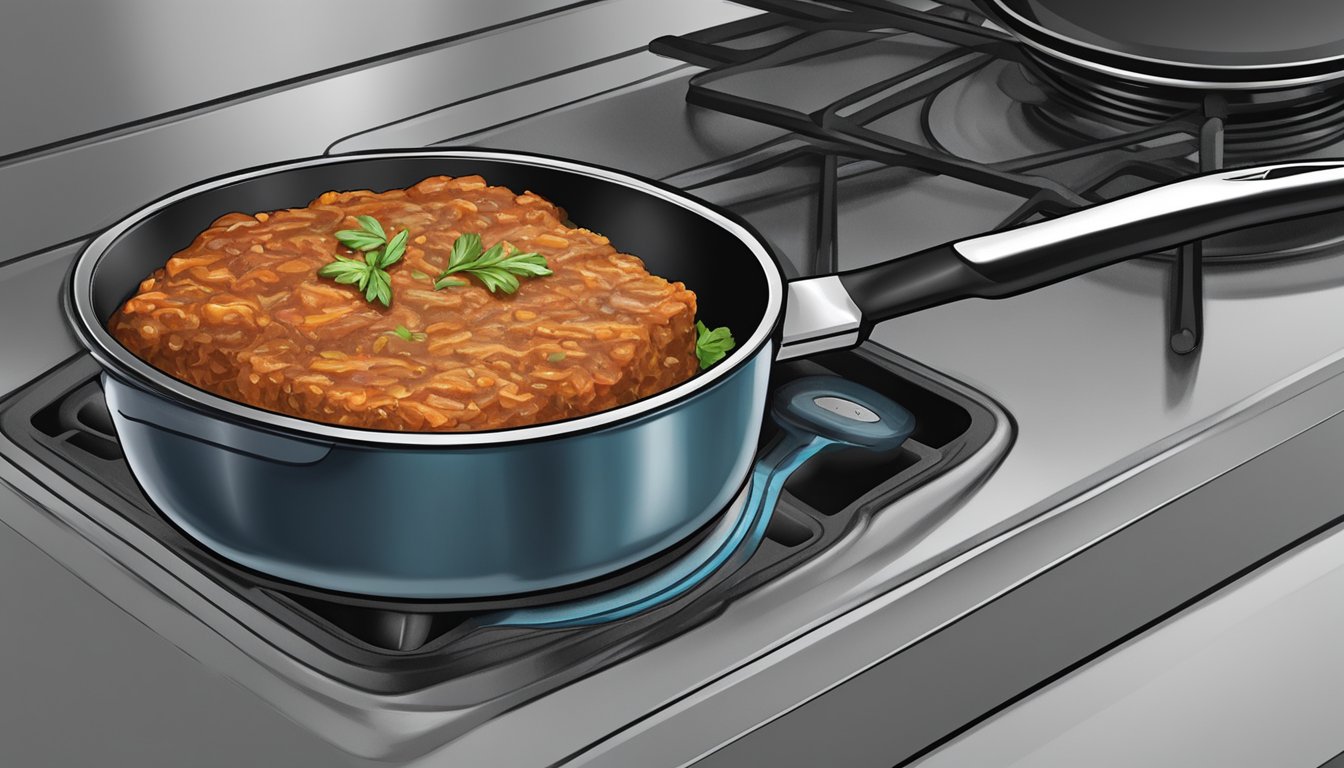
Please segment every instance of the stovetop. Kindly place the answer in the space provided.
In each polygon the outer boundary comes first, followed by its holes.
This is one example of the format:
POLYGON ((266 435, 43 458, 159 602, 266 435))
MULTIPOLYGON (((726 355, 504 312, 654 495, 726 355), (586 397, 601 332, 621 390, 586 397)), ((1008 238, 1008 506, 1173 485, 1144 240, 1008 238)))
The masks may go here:
MULTIPOLYGON (((181 676, 235 709, 256 706, 298 732, 314 760, 442 760, 457 764, 643 764, 629 756, 658 754, 659 739, 678 765, 885 658, 1080 547, 1340 410, 1326 394, 1344 365, 1344 264, 1334 235, 1317 227, 1294 259, 1261 260, 1258 242, 1228 244, 1235 258, 1208 261, 1203 277, 1203 334, 1197 351, 1182 356, 1170 350, 1173 256, 1137 259, 1012 299, 962 301, 881 324, 864 359, 883 359, 994 423, 975 451, 935 481, 882 501, 852 526, 839 526, 824 552, 738 596, 695 627, 595 673, 591 648, 558 659, 586 673, 561 688, 473 707, 500 689, 497 669, 395 685, 354 678, 331 648, 305 660, 288 644, 302 635, 275 612, 197 570, 174 569, 182 554, 100 514, 110 506, 106 477, 73 482, 68 458, 28 465, 40 448, 5 445, 0 522, 97 591, 88 613, 109 624, 128 617, 170 657, 107 647, 108 661, 148 680, 181 676), (174 648, 200 663, 184 666, 174 648)), ((779 65, 705 79, 704 68, 646 50, 655 37, 688 34, 745 48, 782 43, 794 29, 786 15, 758 28, 757 10, 732 3, 610 0, 539 9, 537 19, 491 27, 434 45, 2 161, 0 187, 25 193, 0 208, 0 222, 14 234, 0 258, 0 322, 24 332, 7 336, 0 388, 39 413, 64 403, 53 375, 76 390, 88 381, 56 302, 65 269, 87 235, 143 201, 207 176, 299 155, 389 147, 470 144, 572 157, 666 180, 745 216, 771 241, 792 275, 859 266, 1098 198, 1036 197, 1038 190, 1000 185, 816 150, 820 138, 686 101, 697 84, 816 109, 811 89, 859 71, 875 83, 947 56, 948 42, 931 35, 843 30, 792 43, 832 51, 822 67, 780 55, 779 65), (379 114, 358 116, 328 106, 349 89, 388 94, 379 114), (593 28, 615 30, 586 48, 545 43, 593 28), (836 218, 827 224, 826 174, 835 174, 836 218), (266 141, 240 141, 258 125, 269 125, 266 141), (444 77, 475 62, 479 79, 444 77)), ((1043 86, 1018 72, 990 40, 981 63, 915 103, 881 118, 882 135, 990 166, 994 175, 1101 178, 1092 154, 1037 168, 1013 158, 1078 148, 1063 125, 1047 132, 1025 106, 1043 86)), ((1161 125, 1112 130, 1107 163, 1135 171, 1118 191, 1196 169, 1205 118, 1182 114, 1161 125)), ((377 634, 360 637, 338 613, 295 603, 335 643, 377 654, 377 634)), ((828 495, 864 498, 839 472, 826 472, 793 500, 816 509, 828 495)), ((933 3, 905 5, 935 15, 915 18, 963 36, 986 27, 933 3)), ((37 600, 23 604, 38 621, 79 607, 78 593, 50 588, 69 603, 58 612, 37 600)), ((779 525, 776 546, 808 546, 798 528, 779 525)), ((1293 156, 1340 154, 1324 139, 1293 156)), ((426 635, 452 636, 448 621, 426 635)))
MULTIPOLYGON (((46 488, 66 498, 80 492, 102 503, 83 507, 84 516, 105 527, 120 530, 128 542, 146 539, 167 547, 175 557, 157 559, 159 565, 201 580, 206 597, 239 599, 283 628, 275 632, 252 627, 259 640, 280 646, 296 661, 346 685, 389 695, 438 686, 442 700, 457 707, 514 705, 694 628, 740 597, 799 568, 868 523, 874 512, 975 457, 978 468, 991 467, 1000 444, 981 456, 996 431, 996 413, 959 388, 948 385, 888 351, 870 348, 781 365, 772 378, 772 390, 802 376, 832 375, 864 384, 905 404, 918 419, 915 432, 899 447, 890 451, 844 450, 812 459, 790 477, 764 531, 764 541, 746 560, 723 566, 682 595, 660 600, 628 619, 587 618, 580 607, 598 596, 633 588, 687 557, 719 527, 732 524, 738 503, 697 534, 658 555, 600 579, 542 593, 456 601, 400 600, 329 592, 269 578, 217 557, 174 526, 144 495, 124 457, 98 383, 99 367, 90 356, 78 355, 0 403, 0 445, 46 488)), ((938 524, 944 510, 934 508, 904 515, 908 543, 938 524)), ((146 566, 133 556, 119 560, 128 569, 139 572, 146 566)), ((760 438, 764 448, 779 431, 769 423, 760 438)))

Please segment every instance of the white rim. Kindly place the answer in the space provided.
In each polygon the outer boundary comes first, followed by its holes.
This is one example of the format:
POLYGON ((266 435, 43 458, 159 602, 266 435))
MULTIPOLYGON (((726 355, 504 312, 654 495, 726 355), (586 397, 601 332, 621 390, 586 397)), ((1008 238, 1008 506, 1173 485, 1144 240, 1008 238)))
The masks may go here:
POLYGON ((769 342, 783 307, 783 282, 776 264, 759 240, 743 226, 701 203, 647 181, 604 168, 529 154, 483 150, 445 150, 435 151, 361 153, 308 159, 262 167, 188 187, 138 210, 93 239, 76 260, 71 277, 72 303, 78 331, 93 355, 106 369, 127 371, 156 390, 166 391, 187 401, 253 424, 331 441, 434 447, 445 447, 528 442, 602 428, 654 412, 728 377, 769 342), (104 329, 92 306, 92 276, 96 266, 119 236, 159 210, 201 192, 245 180, 313 166, 408 157, 477 159, 553 168, 615 183, 675 204, 713 222, 742 242, 759 261, 767 283, 767 307, 754 332, 719 364, 666 391, 622 407, 574 419, 515 429, 454 433, 399 432, 354 429, 300 419, 248 406, 194 387, 168 375, 132 355, 104 329))

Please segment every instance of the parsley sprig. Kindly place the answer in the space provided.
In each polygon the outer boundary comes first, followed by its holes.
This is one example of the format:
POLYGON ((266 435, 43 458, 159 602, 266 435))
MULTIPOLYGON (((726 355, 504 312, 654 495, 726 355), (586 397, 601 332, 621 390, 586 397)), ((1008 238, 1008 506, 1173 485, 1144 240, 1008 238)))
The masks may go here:
POLYGON ((342 230, 335 233, 336 240, 353 251, 363 251, 363 261, 335 254, 335 261, 322 266, 316 273, 320 276, 334 279, 337 283, 356 285, 370 303, 376 300, 390 307, 392 300, 391 279, 386 269, 403 257, 409 231, 404 229, 389 240, 379 222, 371 216, 363 215, 357 217, 361 230, 342 230))
POLYGON ((384 335, 392 335, 409 342, 418 342, 423 341, 427 338, 427 334, 423 332, 409 330, 403 325, 398 325, 395 329, 384 332, 384 335))
POLYGON ((484 251, 480 236, 475 233, 464 233, 455 240, 450 254, 448 266, 439 274, 434 286, 436 290, 451 286, 466 286, 468 282, 452 275, 462 273, 474 276, 493 293, 498 289, 509 295, 517 291, 520 285, 519 278, 552 275, 543 255, 533 252, 524 253, 511 246, 512 252, 506 255, 503 241, 484 251))
POLYGON ((696 326, 697 333, 696 348, 696 353, 701 370, 707 369, 727 355, 729 351, 735 347, 735 342, 730 331, 727 327, 721 327, 710 330, 702 321, 697 321, 696 326))

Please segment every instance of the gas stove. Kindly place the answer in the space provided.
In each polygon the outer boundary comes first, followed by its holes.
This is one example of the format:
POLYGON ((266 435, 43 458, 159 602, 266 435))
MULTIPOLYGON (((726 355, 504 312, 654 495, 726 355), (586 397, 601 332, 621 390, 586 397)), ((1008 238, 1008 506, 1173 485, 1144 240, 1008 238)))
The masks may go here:
POLYGON ((1340 94, 1328 87, 1253 98, 1118 81, 1049 59, 968 3, 757 0, 748 3, 609 1, 480 10, 463 31, 424 30, 434 41, 313 68, 310 74, 212 100, 188 83, 158 93, 152 121, 86 114, 80 128, 45 145, 9 136, 0 163, 12 249, 0 255, 0 317, 26 332, 6 337, 11 364, 0 372, 0 530, 12 630, 0 633, 10 726, 0 741, 66 765, 109 754, 129 765, 276 759, 288 765, 903 765, 944 760, 1043 690, 1257 575, 1284 556, 1328 538, 1340 520, 1329 458, 1340 444, 1344 359, 1344 230, 1328 215, 1249 230, 1138 258, 1007 300, 963 300, 881 323, 861 348, 780 364, 772 387, 812 374, 837 375, 888 395, 915 414, 918 430, 898 451, 840 451, 810 460, 787 483, 755 550, 697 569, 736 523, 741 501, 677 547, 607 578, 540 595, 455 602, 383 600, 324 592, 263 577, 211 554, 166 520, 143 495, 125 465, 98 386, 98 366, 74 344, 57 300, 70 262, 91 234, 136 206, 202 178, 293 156, 408 147, 479 146, 573 158, 657 179, 743 216, 772 244, 790 278, 862 267, 940 243, 1050 217, 1205 170, 1344 155, 1340 94), (62 710, 66 721, 104 734, 86 744, 52 742, 42 714, 93 686, 99 695, 62 710), (380 116, 352 115, 329 105, 350 89, 388 95, 380 116), (673 594, 655 586, 681 568, 699 575, 673 594), (588 47, 555 45, 596 27, 612 33, 588 47), (174 726, 148 734, 125 725, 147 713, 174 726), (246 723, 258 736, 250 742, 220 736, 246 723), (480 78, 441 80, 466 65, 480 78))

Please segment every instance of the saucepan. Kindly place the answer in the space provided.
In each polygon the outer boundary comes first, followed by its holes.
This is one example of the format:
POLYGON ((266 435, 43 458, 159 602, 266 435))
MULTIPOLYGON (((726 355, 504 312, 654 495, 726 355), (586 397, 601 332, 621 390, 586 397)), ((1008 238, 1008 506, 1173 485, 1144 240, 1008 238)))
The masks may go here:
POLYGON ((536 593, 597 578, 652 557, 708 526, 742 490, 753 467, 774 361, 857 345, 880 320, 964 298, 1010 296, 1141 254, 1245 227, 1344 208, 1344 162, 1307 162, 1197 176, 1043 222, 930 248, 859 270, 786 282, 766 240, 735 216, 667 186, 607 168, 539 155, 475 149, 367 153, 313 158, 249 170, 192 186, 144 207, 93 239, 71 267, 67 309, 80 340, 103 368, 102 384, 130 467, 149 499, 186 532, 215 552, 267 575, 323 589, 394 598, 452 599, 536 593), (131 355, 106 330, 107 320, 144 278, 221 214, 303 206, 326 190, 398 188, 439 175, 483 175, 490 183, 534 191, 566 209, 574 222, 605 235, 621 250, 641 256, 653 273, 683 282, 698 294, 700 320, 731 329, 739 344, 727 357, 684 383, 623 407, 570 420, 514 429, 468 433, 408 433, 353 429, 307 421, 231 402, 170 377, 131 355))

